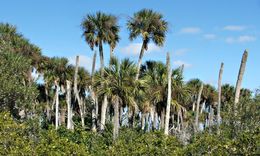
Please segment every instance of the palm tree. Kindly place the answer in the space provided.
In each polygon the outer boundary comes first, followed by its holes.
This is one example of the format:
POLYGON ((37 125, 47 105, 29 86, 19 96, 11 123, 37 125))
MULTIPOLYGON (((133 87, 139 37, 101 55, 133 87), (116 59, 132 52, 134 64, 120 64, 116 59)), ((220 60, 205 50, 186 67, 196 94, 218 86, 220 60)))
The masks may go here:
POLYGON ((106 94, 108 96, 112 103, 114 108, 114 120, 113 137, 115 140, 118 136, 119 132, 119 106, 123 104, 131 105, 134 101, 134 91, 137 83, 134 79, 134 77, 136 73, 136 68, 135 64, 128 59, 123 60, 121 63, 116 58, 112 58, 110 63, 112 67, 108 68, 105 68, 104 73, 104 77, 101 77, 101 75, 96 75, 95 80, 95 86, 97 89, 97 93, 101 96, 106 94), (105 87, 101 84, 104 83, 106 87, 105 87))
POLYGON ((142 37, 142 45, 138 61, 136 79, 138 79, 140 71, 142 60, 145 50, 148 50, 148 44, 149 44, 151 40, 157 45, 159 46, 163 46, 165 39, 165 35, 167 31, 168 27, 168 23, 163 19, 163 15, 157 12, 152 11, 154 10, 143 9, 134 14, 134 17, 130 18, 127 23, 127 27, 130 32, 129 38, 131 41, 140 36, 142 37))
POLYGON ((237 80, 235 92, 234 107, 234 112, 236 116, 237 107, 238 101, 239 103, 240 92, 242 81, 246 65, 248 54, 247 50, 245 50, 243 55, 242 58, 239 71, 237 80))
MULTIPOLYGON (((119 27, 117 23, 117 19, 116 17, 112 15, 99 12, 98 11, 95 15, 91 14, 87 15, 86 18, 84 18, 82 23, 81 24, 83 30, 83 34, 87 43, 88 43, 91 49, 93 50, 94 46, 99 47, 99 51, 101 68, 101 75, 103 78, 104 68, 104 64, 103 47, 103 43, 109 43, 112 49, 114 48, 116 44, 119 37, 118 38, 119 27)), ((102 104, 101 113, 101 121, 100 130, 104 130, 105 121, 107 104, 107 97, 105 94, 104 99, 102 104)))
POLYGON ((218 130, 218 135, 219 133, 219 129, 221 117, 220 115, 221 107, 221 89, 222 77, 224 65, 224 63, 221 63, 220 71, 219 71, 218 86, 218 100, 217 115, 218 130))

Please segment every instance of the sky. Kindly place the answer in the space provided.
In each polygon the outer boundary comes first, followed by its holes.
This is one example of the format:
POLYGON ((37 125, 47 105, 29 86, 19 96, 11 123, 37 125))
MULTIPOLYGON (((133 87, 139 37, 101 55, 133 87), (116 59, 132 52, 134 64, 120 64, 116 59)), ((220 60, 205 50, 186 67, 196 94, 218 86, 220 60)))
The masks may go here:
MULTIPOLYGON (((93 14, 98 11, 112 14, 118 17, 120 28, 120 36, 121 40, 115 50, 115 55, 121 59, 127 57, 136 62, 137 60, 141 45, 141 39, 139 38, 131 42, 129 39, 129 33, 126 27, 126 21, 136 12, 145 8, 154 10, 163 14, 164 18, 169 24, 169 30, 166 35, 166 40, 163 47, 158 47, 152 43, 149 44, 148 49, 144 56, 143 62, 146 60, 156 60, 165 62, 166 58, 166 52, 170 52, 172 69, 184 64, 185 65, 184 74, 186 81, 192 78, 199 78, 204 82, 217 86, 218 74, 221 62, 224 62, 223 83, 229 83, 235 86, 242 55, 246 48, 249 52, 248 60, 242 86, 254 90, 260 86, 260 0, 220 0, 216 1, 210 0, 148 0, 94 0, 96 1, 86 0, 9 0, 7 1, 1 1, 0 10, 0 22, 7 22, 16 26, 20 32, 33 43, 41 48, 43 54, 52 57, 52 56, 67 57, 73 64, 76 55, 80 55, 80 65, 89 70, 91 66, 93 53, 82 37, 82 30, 80 26, 83 18, 88 14, 93 14)), ((105 59, 107 65, 109 58, 109 47, 105 44, 104 49, 105 59)))

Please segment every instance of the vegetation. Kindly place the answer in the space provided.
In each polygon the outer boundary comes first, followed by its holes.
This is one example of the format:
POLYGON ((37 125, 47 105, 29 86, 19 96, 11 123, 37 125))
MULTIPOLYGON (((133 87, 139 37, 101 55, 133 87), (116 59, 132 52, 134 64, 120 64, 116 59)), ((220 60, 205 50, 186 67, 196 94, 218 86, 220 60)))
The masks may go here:
POLYGON ((131 41, 139 36, 144 40, 137 65, 128 58, 120 60, 113 56, 113 51, 119 40, 119 29, 116 16, 99 12, 95 14, 87 15, 81 24, 85 40, 92 50, 98 47, 100 59, 101 69, 95 70, 96 53, 94 53, 91 73, 78 65, 81 58, 77 56, 75 60, 75 66, 70 64, 66 58, 42 56, 40 49, 17 31, 16 27, 9 24, 0 23, 0 147, 0 155, 150 155, 260 155, 260 89, 253 91, 241 87, 248 55, 247 51, 243 54, 236 87, 229 84, 222 85, 221 81, 224 68, 222 62, 219 74, 218 89, 195 78, 185 83, 183 72, 184 66, 175 69, 171 69, 169 52, 166 58, 166 64, 158 61, 148 61, 141 63, 143 55, 149 44, 152 40, 157 46, 163 46, 168 28, 168 24, 160 13, 145 9, 136 13, 127 23, 131 41), (110 62, 108 67, 104 66, 103 44, 108 44, 110 48, 110 62), (38 82, 41 77, 43 82, 38 82))

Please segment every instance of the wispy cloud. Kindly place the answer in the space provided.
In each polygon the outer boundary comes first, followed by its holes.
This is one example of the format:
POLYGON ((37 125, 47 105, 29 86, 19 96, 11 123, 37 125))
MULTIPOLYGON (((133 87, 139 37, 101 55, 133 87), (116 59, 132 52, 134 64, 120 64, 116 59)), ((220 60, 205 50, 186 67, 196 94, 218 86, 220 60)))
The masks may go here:
POLYGON ((216 39, 216 35, 214 34, 204 34, 203 37, 208 40, 212 40, 216 39))
POLYGON ((192 66, 191 64, 181 60, 177 60, 172 63, 176 66, 179 66, 184 65, 184 67, 188 68, 192 66))
POLYGON ((227 37, 225 41, 226 41, 226 42, 231 44, 232 43, 241 43, 252 42, 256 40, 256 37, 248 35, 241 35, 243 36, 235 37, 227 37))
MULTIPOLYGON (((129 56, 135 55, 139 55, 141 49, 142 43, 132 43, 126 46, 121 48, 120 51, 125 54, 129 56)), ((152 52, 161 51, 161 48, 157 46, 153 43, 150 43, 148 46, 148 50, 146 52, 148 53, 152 52)))
POLYGON ((180 31, 181 34, 197 34, 201 32, 202 30, 198 27, 184 27, 186 28, 182 28, 180 31))
POLYGON ((183 55, 189 51, 189 49, 185 48, 181 48, 183 49, 178 49, 173 53, 177 56, 179 56, 183 55))
MULTIPOLYGON (((79 66, 83 67, 89 71, 91 71, 92 65, 92 58, 89 57, 84 55, 79 55, 79 66)), ((70 56, 72 57, 68 57, 68 59, 70 64, 75 65, 76 57, 77 56, 70 56)), ((99 66, 100 65, 96 64, 96 69, 100 68, 99 67, 99 66)))
POLYGON ((228 25, 224 27, 223 30, 234 31, 242 31, 246 29, 246 26, 238 25, 228 25))

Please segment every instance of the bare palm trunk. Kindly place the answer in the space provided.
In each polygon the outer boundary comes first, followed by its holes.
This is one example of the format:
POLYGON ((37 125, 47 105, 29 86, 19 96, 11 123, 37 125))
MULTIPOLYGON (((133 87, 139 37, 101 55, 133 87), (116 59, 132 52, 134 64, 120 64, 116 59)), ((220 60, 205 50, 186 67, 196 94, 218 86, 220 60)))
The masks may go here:
MULTIPOLYGON (((106 111, 108 102, 107 101, 107 95, 104 95, 104 97, 101 108, 101 117, 100 130, 103 131, 104 129, 106 118, 106 111)), ((101 76, 103 79, 104 73, 104 63, 103 48, 102 41, 99 41, 99 53, 100 57, 101 71, 101 76)), ((104 87, 103 83, 102 86, 104 87)))
POLYGON ((142 60, 144 53, 145 49, 145 45, 144 40, 143 42, 139 56, 137 67, 137 71, 136 78, 134 79, 138 80, 139 78, 140 71, 142 60))
POLYGON ((92 104, 92 131, 95 132, 96 132, 97 122, 96 106, 97 104, 98 106, 96 99, 93 86, 94 80, 95 65, 96 61, 96 52, 95 50, 93 57, 92 65, 91 80, 91 84, 90 89, 92 104))
POLYGON ((155 113, 154 117, 155 115, 153 125, 154 130, 158 129, 157 128, 158 118, 158 113, 155 109, 155 111, 154 115, 155 113))
POLYGON ((151 118, 152 130, 156 129, 154 128, 155 116, 155 107, 154 104, 150 110, 150 116, 151 118))
POLYGON ((65 108, 61 109, 60 113, 61 111, 60 116, 60 123, 61 125, 65 125, 66 115, 66 109, 65 108))
POLYGON ((167 56, 167 60, 166 58, 167 66, 168 82, 167 98, 166 114, 165 119, 165 123, 164 134, 167 135, 169 134, 169 122, 170 114, 171 98, 171 70, 170 59, 170 55, 168 51, 167 56))
POLYGON ((200 89, 198 95, 196 109, 195 125, 195 131, 196 133, 199 129, 199 125, 198 121, 199 117, 199 108, 201 96, 203 88, 203 83, 201 83, 200 89))
POLYGON ((67 92, 66 94, 67 110, 67 129, 72 129, 73 122, 72 119, 72 113, 71 98, 71 83, 68 79, 66 82, 66 88, 67 92))
POLYGON ((57 131, 59 124, 59 89, 57 79, 55 82, 56 91, 55 100, 56 107, 55 110, 55 127, 57 131))
POLYGON ((119 132, 119 100, 117 96, 114 103, 114 121, 113 136, 113 140, 116 140, 117 136, 118 138, 119 132))
POLYGON ((196 101, 194 100, 192 104, 192 111, 195 111, 195 107, 196 101))
POLYGON ((47 120, 50 121, 51 119, 50 111, 50 107, 49 96, 47 87, 48 85, 49 84, 45 83, 45 92, 46 98, 45 96, 46 100, 46 112, 47 120))
POLYGON ((236 116, 237 112, 237 105, 239 101, 240 93, 241 86, 244 73, 246 65, 248 54, 247 50, 245 50, 242 58, 240 67, 237 80, 235 93, 234 108, 234 113, 236 116))
POLYGON ((165 109, 164 106, 161 112, 161 118, 160 122, 160 126, 163 130, 165 127, 165 109))
POLYGON ((219 130, 220 123, 221 119, 220 113, 221 109, 220 111, 221 107, 221 92, 222 78, 223 71, 224 65, 224 63, 221 63, 220 72, 219 70, 218 85, 218 99, 217 114, 217 131, 218 135, 220 133, 219 130))
POLYGON ((141 120, 141 129, 144 130, 145 128, 145 113, 142 113, 141 120))
POLYGON ((79 56, 76 56, 76 63, 74 77, 74 93, 77 100, 79 106, 81 119, 81 123, 83 128, 85 127, 84 116, 84 112, 83 108, 84 110, 83 104, 83 100, 80 98, 78 88, 77 84, 78 86, 78 80, 77 82, 78 77, 78 73, 79 61, 79 56))
POLYGON ((106 114, 107 105, 108 105, 107 97, 105 94, 104 98, 101 108, 101 117, 100 126, 100 130, 103 131, 105 126, 106 114))
POLYGON ((202 114, 205 109, 206 100, 204 100, 201 107, 200 114, 202 114))

